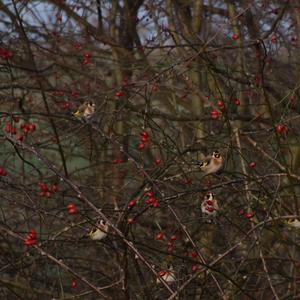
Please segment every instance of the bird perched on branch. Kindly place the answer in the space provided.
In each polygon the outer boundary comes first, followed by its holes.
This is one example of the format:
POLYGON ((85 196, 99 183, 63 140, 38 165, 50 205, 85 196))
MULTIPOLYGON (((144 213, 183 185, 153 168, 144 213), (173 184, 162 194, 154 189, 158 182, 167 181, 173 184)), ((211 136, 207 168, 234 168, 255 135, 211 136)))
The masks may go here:
POLYGON ((215 195, 211 192, 206 194, 203 201, 201 205, 201 209, 202 213, 207 215, 210 216, 216 216, 218 209, 219 209, 217 199, 215 199, 215 195))
POLYGON ((217 151, 217 150, 213 152, 213 154, 206 157, 200 162, 198 163, 200 167, 200 169, 204 174, 205 175, 215 173, 219 171, 222 168, 223 164, 223 158, 219 151, 217 151))
POLYGON ((100 240, 104 239, 107 235, 108 229, 108 225, 105 221, 101 220, 97 223, 96 227, 91 230, 88 235, 92 240, 100 240))
POLYGON ((87 120, 88 120, 94 115, 96 108, 96 104, 91 101, 86 101, 81 105, 79 106, 78 110, 74 113, 73 114, 75 117, 80 118, 87 120))

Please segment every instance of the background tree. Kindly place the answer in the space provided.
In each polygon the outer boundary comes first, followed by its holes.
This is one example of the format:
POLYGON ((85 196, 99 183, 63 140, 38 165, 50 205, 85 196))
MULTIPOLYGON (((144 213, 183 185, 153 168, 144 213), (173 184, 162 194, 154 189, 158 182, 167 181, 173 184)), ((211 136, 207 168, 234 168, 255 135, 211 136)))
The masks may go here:
POLYGON ((54 0, 32 1, 2 0, 0 4, 0 96, 1 146, 0 150, 1 248, 0 292, 2 299, 296 299, 299 294, 299 180, 300 151, 299 140, 299 39, 300 1, 248 1, 128 0, 124 1, 86 0, 54 0), (218 149, 225 160, 222 172, 202 176, 198 162, 218 149), (75 117, 73 113, 85 100, 96 104, 96 112, 90 121, 75 117), (98 224, 101 219, 109 226, 107 237, 99 241, 88 238, 87 233, 98 224), (202 209, 203 199, 208 192, 214 193, 219 205, 211 205, 211 214, 202 209))

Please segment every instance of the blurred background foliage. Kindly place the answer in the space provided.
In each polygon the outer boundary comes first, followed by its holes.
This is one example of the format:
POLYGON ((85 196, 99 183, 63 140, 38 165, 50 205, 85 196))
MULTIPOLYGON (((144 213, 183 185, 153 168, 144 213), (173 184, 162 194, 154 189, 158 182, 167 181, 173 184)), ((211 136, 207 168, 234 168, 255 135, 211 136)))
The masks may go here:
POLYGON ((0 292, 3 299, 297 299, 299 295, 299 187, 300 175, 299 112, 300 2, 271 0, 248 1, 186 0, 111 0, 31 0, 0 0, 0 121, 1 127, 0 168, 0 248, 0 292), (197 163, 216 150, 220 151, 225 162, 221 173, 203 176, 197 163), (111 225, 107 237, 99 242, 85 236, 103 215, 111 225), (216 217, 201 212, 201 204, 208 191, 214 192, 219 205, 216 217), (90 121, 72 115, 85 100, 96 104, 96 112, 90 121), (158 283, 159 271, 174 272, 175 282, 158 283), (25 245, 30 229, 37 231, 36 245, 25 245))

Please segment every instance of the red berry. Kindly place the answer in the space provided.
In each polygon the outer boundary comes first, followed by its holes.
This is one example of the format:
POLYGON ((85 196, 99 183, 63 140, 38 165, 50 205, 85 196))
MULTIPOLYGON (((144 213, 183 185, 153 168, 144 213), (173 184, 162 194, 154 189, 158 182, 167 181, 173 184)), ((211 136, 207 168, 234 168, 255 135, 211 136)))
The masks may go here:
POLYGON ((198 253, 195 251, 194 250, 191 254, 191 255, 193 258, 197 258, 198 257, 198 253))
POLYGON ((274 43, 278 42, 277 41, 277 36, 275 35, 274 34, 271 38, 271 42, 274 43))
POLYGON ((144 143, 140 143, 138 146, 138 148, 140 151, 144 150, 145 146, 145 144, 144 143))
POLYGON ((153 207, 156 208, 159 206, 159 203, 156 201, 153 202, 153 207))
POLYGON ((245 213, 244 209, 242 209, 239 211, 239 215, 244 215, 245 213))
POLYGON ((150 202, 148 203, 153 203, 157 200, 156 199, 155 197, 149 197, 148 201, 150 202))
POLYGON ((31 122, 28 126, 28 128, 30 132, 34 132, 36 129, 36 125, 32 123, 31 122))
POLYGON ((142 142, 144 143, 148 142, 149 138, 147 137, 142 136, 141 139, 142 142))
POLYGON ((8 121, 5 125, 5 129, 4 130, 8 133, 12 132, 11 131, 11 125, 8 121))
POLYGON ((250 168, 255 168, 256 166, 256 162, 251 162, 249 165, 250 168))
POLYGON ((71 215, 77 214, 78 212, 78 211, 75 205, 71 203, 67 205, 68 213, 71 215))
POLYGON ((142 131, 140 135, 143 136, 141 137, 149 138, 149 135, 147 131, 142 131))
POLYGON ((116 97, 120 97, 124 95, 122 91, 117 91, 115 94, 116 97))
POLYGON ((48 187, 46 183, 41 182, 37 184, 39 185, 41 191, 44 192, 48 192, 48 187))
POLYGON ((28 126, 27 128, 26 126, 23 130, 25 136, 28 134, 29 130, 28 126))
POLYGON ((236 98, 234 101, 234 102, 238 107, 240 104, 240 99, 236 98))
POLYGON ((92 57, 91 53, 87 52, 89 53, 85 53, 84 55, 85 56, 83 57, 88 59, 92 57))
POLYGON ((45 197, 49 198, 51 195, 52 194, 48 191, 44 192, 44 197, 45 197))
POLYGON ((28 239, 36 239, 37 235, 37 233, 35 229, 30 229, 27 236, 28 239))
POLYGON ((287 132, 287 127, 286 126, 282 124, 278 124, 276 127, 278 133, 281 134, 285 132, 287 132))
POLYGON ((149 197, 149 198, 154 196, 154 192, 152 191, 150 191, 146 193, 146 196, 149 197))
POLYGON ((81 49, 81 46, 79 42, 75 42, 73 46, 74 48, 78 50, 81 49))
POLYGON ((158 232, 160 233, 157 233, 156 237, 155 235, 155 240, 160 240, 164 237, 164 233, 162 232, 158 232))
POLYGON ((174 248, 172 244, 171 246, 168 246, 167 251, 169 252, 173 252, 174 248))
POLYGON ((16 128, 15 127, 11 127, 10 133, 13 135, 16 134, 16 128))
POLYGON ((253 213, 246 213, 245 216, 247 219, 251 219, 254 215, 253 213))
POLYGON ((212 119, 216 120, 217 119, 218 119, 219 114, 217 110, 213 109, 214 110, 211 110, 210 114, 212 119))
POLYGON ((23 140, 23 136, 19 134, 18 134, 16 138, 18 141, 22 141, 23 140))
POLYGON ((177 236, 176 235, 172 235, 170 238, 170 240, 174 241, 177 240, 177 236))
POLYGON ((134 207, 137 203, 137 201, 135 200, 131 200, 128 205, 128 208, 130 208, 134 207))
POLYGON ((73 279, 71 283, 71 286, 72 288, 76 288, 77 287, 77 283, 75 279, 73 279))
POLYGON ((88 58, 84 58, 82 62, 83 65, 87 65, 89 63, 89 59, 88 58))
POLYGON ((58 192, 58 187, 57 183, 53 183, 51 187, 51 191, 54 193, 58 192))
POLYGON ((134 223, 134 219, 132 218, 128 218, 127 220, 127 224, 130 225, 132 225, 134 223))
POLYGON ((27 246, 29 246, 37 244, 37 240, 35 239, 28 238, 24 240, 24 244, 27 246))
POLYGON ((233 40, 238 40, 239 39, 239 35, 237 34, 233 34, 232 37, 233 40))
POLYGON ((217 101, 217 106, 219 107, 223 107, 224 105, 224 103, 220 100, 217 101))
POLYGON ((156 165, 160 165, 161 163, 161 159, 156 159, 155 162, 156 165))
POLYGON ((193 264, 192 267, 192 272, 196 272, 198 269, 198 265, 197 264, 193 264))
POLYGON ((20 118, 21 117, 15 116, 14 118, 14 122, 17 123, 19 122, 20 118))
POLYGON ((67 209, 71 209, 75 208, 75 205, 72 203, 71 203, 67 205, 67 209))
POLYGON ((0 176, 6 176, 7 175, 7 171, 4 169, 6 168, 0 167, 0 176))
POLYGON ((126 88, 128 85, 128 80, 127 79, 123 79, 121 82, 122 87, 126 88))
POLYGON ((78 213, 78 210, 75 208, 77 207, 70 209, 69 208, 68 212, 70 215, 74 215, 78 213))

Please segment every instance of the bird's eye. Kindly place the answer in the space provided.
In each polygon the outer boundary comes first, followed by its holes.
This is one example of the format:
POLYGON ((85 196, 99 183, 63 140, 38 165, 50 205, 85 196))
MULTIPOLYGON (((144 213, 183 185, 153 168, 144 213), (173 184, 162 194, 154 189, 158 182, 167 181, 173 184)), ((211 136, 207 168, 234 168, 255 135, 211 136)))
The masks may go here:
POLYGON ((210 194, 207 194, 206 197, 208 200, 210 198, 210 194))

